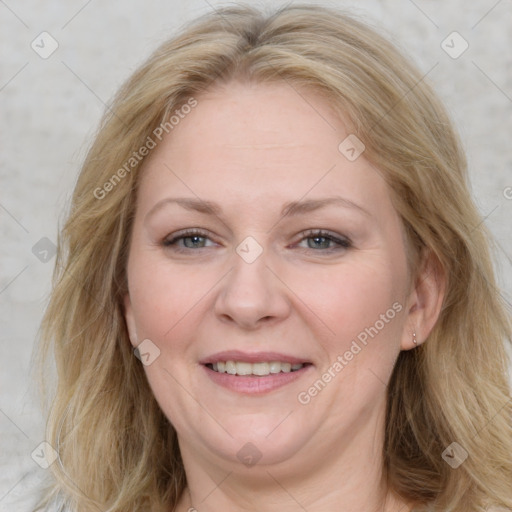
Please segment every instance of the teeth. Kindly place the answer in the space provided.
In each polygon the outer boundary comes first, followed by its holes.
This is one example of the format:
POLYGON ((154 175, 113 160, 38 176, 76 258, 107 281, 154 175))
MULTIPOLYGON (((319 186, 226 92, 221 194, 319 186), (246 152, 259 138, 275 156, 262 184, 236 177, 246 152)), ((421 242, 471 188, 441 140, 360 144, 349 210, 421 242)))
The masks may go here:
POLYGON ((212 369, 220 373, 227 373, 233 375, 247 375, 266 376, 270 374, 276 374, 282 372, 287 373, 301 369, 304 365, 303 363, 293 364, 277 361, 265 362, 251 363, 247 362, 233 361, 220 362, 221 361, 212 364, 212 369))
POLYGON ((241 362, 237 362, 235 363, 236 371, 237 375, 248 375, 252 374, 252 365, 251 363, 241 362))
POLYGON ((236 363, 232 361, 227 361, 225 364, 225 369, 226 373, 235 375, 237 371, 236 368, 236 363))
POLYGON ((289 363, 281 363, 281 371, 287 373, 289 373, 291 370, 291 364, 289 363))
POLYGON ((261 363, 255 363, 249 366, 252 366, 252 373, 256 375, 262 376, 269 375, 270 372, 269 367, 269 363, 265 362, 261 363))
POLYGON ((269 371, 274 374, 276 373, 280 373, 281 369, 281 363, 279 362, 270 362, 269 365, 269 371))

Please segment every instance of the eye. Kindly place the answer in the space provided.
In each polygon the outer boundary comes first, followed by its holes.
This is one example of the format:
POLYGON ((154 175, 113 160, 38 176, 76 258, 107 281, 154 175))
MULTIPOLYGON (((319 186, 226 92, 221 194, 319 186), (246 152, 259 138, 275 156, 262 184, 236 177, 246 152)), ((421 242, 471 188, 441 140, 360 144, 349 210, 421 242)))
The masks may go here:
POLYGON ((353 246, 351 242, 347 237, 339 237, 323 230, 311 230, 302 234, 303 236, 300 242, 307 241, 307 249, 320 250, 323 252, 329 252, 347 249, 353 246), (333 248, 332 244, 336 244, 333 248))
POLYGON ((203 231, 195 229, 188 230, 179 233, 170 238, 165 239, 162 243, 165 247, 172 247, 178 251, 183 251, 189 249, 196 249, 205 247, 206 240, 210 240, 207 235, 208 234, 203 231), (177 243, 183 241, 184 246, 177 243))

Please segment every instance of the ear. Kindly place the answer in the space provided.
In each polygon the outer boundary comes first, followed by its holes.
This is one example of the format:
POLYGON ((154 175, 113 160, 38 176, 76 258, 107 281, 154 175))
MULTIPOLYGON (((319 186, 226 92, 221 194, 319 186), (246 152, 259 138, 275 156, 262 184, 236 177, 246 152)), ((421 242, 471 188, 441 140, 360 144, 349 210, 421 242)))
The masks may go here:
POLYGON ((439 317, 441 311, 446 288, 446 275, 440 262, 433 252, 427 249, 421 261, 420 269, 411 288, 408 301, 408 315, 402 335, 401 346, 401 350, 409 350, 415 348, 425 341, 434 327, 439 317), (413 333, 416 333, 416 337, 417 345, 413 342, 414 337, 413 333))
POLYGON ((133 310, 129 293, 126 293, 124 300, 124 315, 129 335, 131 344, 135 347, 138 345, 138 341, 135 320, 133 310))

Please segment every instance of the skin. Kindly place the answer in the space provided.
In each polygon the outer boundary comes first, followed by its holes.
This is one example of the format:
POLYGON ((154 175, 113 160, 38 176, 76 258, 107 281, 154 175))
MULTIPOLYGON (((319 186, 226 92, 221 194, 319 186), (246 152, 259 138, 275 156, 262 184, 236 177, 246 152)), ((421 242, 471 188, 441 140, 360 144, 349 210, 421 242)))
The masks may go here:
POLYGON ((337 148, 350 132, 324 99, 309 90, 299 92, 285 83, 255 84, 232 82, 196 97, 198 104, 144 161, 127 268, 129 291, 125 299, 126 320, 133 347, 148 338, 161 352, 144 370, 156 399, 177 432, 189 486, 175 509, 182 512, 193 506, 200 512, 223 510, 285 512, 295 510, 368 512, 410 510, 410 505, 385 488, 381 454, 384 438, 386 385, 400 351, 414 349, 412 334, 415 330, 418 346, 428 336, 438 317, 444 291, 443 280, 427 265, 413 281, 407 267, 403 229, 384 180, 362 155, 351 163, 337 148), (216 352, 230 350, 284 352, 314 363, 303 377, 269 393, 255 396, 239 395, 212 382, 198 361, 216 352), (403 308, 364 346, 308 404, 299 403, 297 396, 318 380, 366 327, 372 326, 397 301, 403 308), (322 198, 339 194, 365 209, 331 206, 297 216, 281 216, 281 209, 287 201, 322 198), (147 216, 159 201, 169 197, 186 197, 214 201, 222 207, 222 215, 207 215, 169 203, 147 216), (264 251, 251 263, 246 262, 235 250, 250 235, 264 251), (188 227, 207 231, 205 238, 180 239, 174 246, 164 247, 163 240, 188 227), (340 238, 348 236, 353 245, 347 248, 302 232, 320 228, 340 238), (236 455, 250 441, 262 458, 248 468, 236 455))

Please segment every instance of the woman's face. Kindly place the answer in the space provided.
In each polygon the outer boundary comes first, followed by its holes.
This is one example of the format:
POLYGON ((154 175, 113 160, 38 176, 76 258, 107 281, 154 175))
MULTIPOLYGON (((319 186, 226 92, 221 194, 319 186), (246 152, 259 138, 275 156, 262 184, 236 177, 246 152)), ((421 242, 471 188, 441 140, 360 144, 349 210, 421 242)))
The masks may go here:
POLYGON ((125 296, 126 317, 133 346, 139 345, 148 381, 159 405, 177 431, 182 452, 225 467, 251 467, 254 463, 293 466, 306 455, 310 463, 338 455, 357 437, 361 456, 365 450, 378 454, 381 446, 373 444, 384 423, 386 385, 400 350, 408 348, 411 332, 407 320, 408 277, 402 228, 384 181, 354 145, 342 122, 319 95, 282 84, 250 85, 234 82, 196 97, 197 103, 159 143, 143 166, 128 264, 129 295, 125 296))

